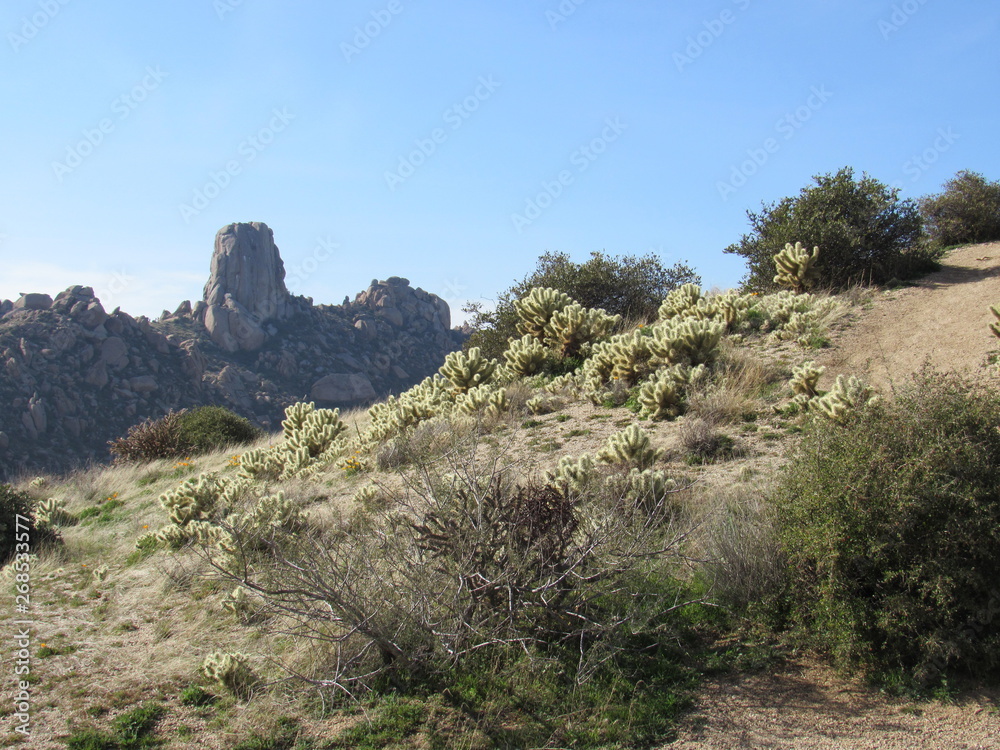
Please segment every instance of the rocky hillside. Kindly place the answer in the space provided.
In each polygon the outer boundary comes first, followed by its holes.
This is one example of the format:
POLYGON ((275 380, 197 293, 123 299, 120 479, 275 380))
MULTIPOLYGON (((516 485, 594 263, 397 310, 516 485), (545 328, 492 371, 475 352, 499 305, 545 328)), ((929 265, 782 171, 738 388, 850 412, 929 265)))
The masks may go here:
POLYGON ((55 296, 33 293, 0 303, 0 479, 25 471, 62 471, 84 462, 108 459, 107 441, 124 434, 131 425, 171 411, 206 404, 223 404, 265 428, 276 428, 287 405, 305 399, 330 407, 361 405, 409 387, 437 370, 447 354, 461 346, 462 334, 451 329, 448 303, 398 277, 373 282, 367 289, 340 305, 316 304, 310 299, 288 293, 283 264, 271 230, 263 223, 229 224, 218 232, 203 300, 182 302, 173 313, 166 312, 157 320, 131 316, 119 309, 107 312, 90 287, 74 286, 55 296))

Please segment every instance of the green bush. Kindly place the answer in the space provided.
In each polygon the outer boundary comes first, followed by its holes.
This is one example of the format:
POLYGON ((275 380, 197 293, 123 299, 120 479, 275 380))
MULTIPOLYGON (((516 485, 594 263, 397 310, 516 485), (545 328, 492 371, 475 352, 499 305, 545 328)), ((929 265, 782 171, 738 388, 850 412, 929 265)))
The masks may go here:
POLYGON ((1000 397, 958 378, 925 371, 892 400, 855 412, 842 424, 816 419, 807 430, 802 445, 782 476, 773 501, 784 549, 790 560, 792 621, 814 645, 832 653, 841 664, 866 667, 878 676, 899 678, 925 686, 955 671, 994 675, 1000 666, 1000 436, 1000 397))
POLYGON ((815 184, 802 189, 797 197, 787 197, 776 203, 763 204, 760 212, 747 212, 753 231, 725 249, 726 253, 742 255, 747 261, 749 270, 742 284, 747 291, 764 292, 776 290, 774 256, 788 243, 800 242, 807 247, 819 246, 818 285, 836 290, 860 283, 883 283, 891 279, 915 276, 933 269, 935 254, 918 243, 922 233, 922 221, 915 202, 898 198, 898 191, 865 174, 857 181, 850 166, 835 173, 815 176, 815 184))
POLYGON ((1000 181, 989 182, 981 174, 964 170, 956 173, 955 177, 945 183, 943 193, 920 198, 919 205, 931 246, 941 248, 962 244, 978 243, 1000 240, 1000 181))
POLYGON ((248 420, 222 407, 207 406, 179 412, 171 412, 158 419, 150 418, 130 428, 125 436, 109 442, 110 451, 117 463, 150 461, 158 459, 181 457, 196 453, 203 453, 230 445, 246 444, 259 438, 260 433, 248 420))
POLYGON ((683 262, 667 267, 652 253, 639 257, 633 255, 611 256, 592 251, 590 260, 583 263, 572 262, 567 253, 546 253, 539 257, 534 272, 499 295, 495 309, 485 313, 477 303, 463 309, 472 314, 471 323, 474 331, 464 348, 480 347, 485 356, 499 359, 506 349, 509 337, 521 338, 517 330, 518 318, 513 302, 524 298, 536 287, 548 287, 565 293, 586 308, 605 310, 610 315, 621 315, 624 320, 655 319, 659 306, 668 293, 686 283, 700 284, 700 277, 683 262))
POLYGON ((178 422, 178 430, 181 443, 186 446, 185 452, 201 453, 220 449, 228 445, 242 445, 256 441, 262 433, 246 419, 223 407, 215 406, 205 406, 181 413, 178 422))

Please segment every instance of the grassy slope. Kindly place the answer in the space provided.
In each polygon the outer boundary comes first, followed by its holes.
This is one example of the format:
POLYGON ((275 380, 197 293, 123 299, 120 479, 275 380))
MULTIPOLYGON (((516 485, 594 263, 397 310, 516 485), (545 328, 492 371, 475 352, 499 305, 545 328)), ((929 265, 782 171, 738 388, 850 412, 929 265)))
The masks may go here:
MULTIPOLYGON (((147 530, 156 530, 167 520, 157 498, 184 479, 206 471, 235 471, 226 452, 179 461, 161 461, 143 466, 99 467, 63 478, 49 477, 42 488, 29 488, 37 497, 62 497, 68 511, 85 520, 62 530, 65 546, 40 555, 32 566, 33 661, 32 748, 66 747, 66 737, 86 726, 107 730, 115 719, 152 699, 166 708, 151 734, 170 747, 226 748, 257 734, 287 740, 294 734, 281 724, 282 716, 294 719, 303 737, 331 737, 360 719, 357 712, 323 714, 314 693, 280 677, 280 669, 271 669, 275 682, 244 705, 224 696, 209 706, 184 705, 182 690, 207 683, 197 673, 204 656, 215 650, 265 652, 294 663, 308 662, 307 646, 242 625, 220 607, 226 591, 203 574, 207 571, 192 553, 137 554, 133 542, 147 530)), ((696 398, 688 415, 674 422, 641 422, 657 446, 668 451, 658 467, 695 484, 686 497, 691 525, 704 524, 724 502, 756 498, 798 432, 795 421, 776 416, 771 407, 789 395, 786 383, 792 367, 816 355, 789 342, 776 344, 758 340, 728 347, 723 359, 727 374, 721 386, 696 398), (735 450, 704 463, 693 460, 691 450, 705 430, 729 437, 735 450)), ((514 410, 499 427, 496 437, 508 445, 508 456, 527 474, 552 466, 563 455, 595 454, 608 435, 639 419, 631 411, 576 402, 541 417, 514 410)), ((325 503, 344 504, 368 481, 393 483, 392 473, 369 472, 353 476, 333 465, 315 478, 287 483, 282 489, 321 511, 325 503)), ((363 429, 367 414, 355 411, 345 419, 363 429)), ((854 300, 853 315, 861 314, 867 301, 862 294, 854 300)), ((13 631, 14 614, 3 614, 5 632, 13 631)), ((17 745, 21 737, 10 733, 5 744, 17 745)), ((291 747, 290 741, 258 747, 291 747)))

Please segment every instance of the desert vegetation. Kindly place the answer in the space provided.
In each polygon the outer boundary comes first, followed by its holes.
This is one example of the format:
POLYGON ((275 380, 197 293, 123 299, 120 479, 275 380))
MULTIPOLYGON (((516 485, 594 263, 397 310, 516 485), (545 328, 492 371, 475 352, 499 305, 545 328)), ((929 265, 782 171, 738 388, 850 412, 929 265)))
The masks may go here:
POLYGON ((45 631, 32 676, 54 739, 68 747, 151 747, 171 736, 227 748, 448 747, 652 747, 667 740, 706 671, 763 667, 787 649, 808 649, 891 690, 945 694, 957 679, 985 679, 1000 667, 1000 473, 999 400, 996 388, 926 370, 894 392, 876 392, 852 373, 826 371, 816 354, 879 293, 873 289, 831 294, 855 280, 888 280, 919 256, 921 214, 881 185, 845 170, 754 218, 754 233, 739 246, 751 268, 746 290, 709 293, 686 267, 598 254, 581 266, 551 255, 490 314, 481 313, 471 346, 449 355, 436 375, 367 409, 344 413, 302 402, 287 409, 280 434, 259 435, 221 411, 175 415, 138 426, 111 447, 116 462, 62 477, 38 477, 0 488, 0 525, 31 517, 32 553, 3 568, 11 587, 28 568, 45 631), (850 216, 887 218, 882 255, 851 240, 850 216), (105 689, 88 690, 92 671, 116 674, 105 689), (115 648, 145 650, 132 664, 115 648))

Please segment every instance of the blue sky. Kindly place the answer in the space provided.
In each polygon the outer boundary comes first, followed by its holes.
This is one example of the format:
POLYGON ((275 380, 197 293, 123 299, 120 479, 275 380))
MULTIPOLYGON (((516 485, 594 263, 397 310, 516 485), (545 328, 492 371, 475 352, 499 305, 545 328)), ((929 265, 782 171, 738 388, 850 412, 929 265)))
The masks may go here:
POLYGON ((721 252, 747 230, 746 210, 797 192, 814 176, 848 165, 901 188, 904 198, 933 193, 960 168, 1000 179, 1000 5, 992 1, 727 0, 693 3, 593 0, 508 0, 504 3, 391 0, 281 3, 258 0, 175 0, 167 4, 108 0, 7 0, 0 15, 0 92, 5 103, 0 144, 0 299, 35 291, 54 294, 74 282, 93 286, 108 307, 151 316, 202 294, 216 230, 233 221, 264 221, 273 229, 294 291, 333 304, 364 289, 373 277, 403 276, 450 301, 455 319, 466 299, 489 300, 527 274, 545 251, 564 251, 581 262, 593 251, 660 255, 666 265, 686 260, 709 286, 734 287, 745 271, 741 258, 721 252))

